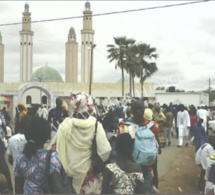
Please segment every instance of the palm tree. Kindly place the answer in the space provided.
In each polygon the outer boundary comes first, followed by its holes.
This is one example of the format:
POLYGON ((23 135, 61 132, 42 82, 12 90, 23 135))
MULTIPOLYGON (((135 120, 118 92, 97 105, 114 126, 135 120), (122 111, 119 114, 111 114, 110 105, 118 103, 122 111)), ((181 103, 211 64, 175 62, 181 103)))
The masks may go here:
POLYGON ((117 66, 121 68, 122 78, 122 97, 124 97, 124 71, 127 53, 128 48, 135 43, 135 40, 133 39, 128 39, 125 37, 114 37, 114 39, 115 45, 107 45, 109 54, 107 58, 110 59, 110 62, 115 61, 116 61, 115 69, 117 66))
POLYGON ((130 95, 132 95, 132 88, 133 90, 133 95, 135 98, 135 90, 134 79, 136 75, 136 72, 138 69, 137 56, 136 58, 137 51, 138 53, 137 47, 136 45, 132 45, 132 46, 128 48, 127 53, 126 67, 125 67, 128 74, 129 74, 130 82, 129 88, 130 92, 130 95))
POLYGON ((143 99, 143 85, 146 79, 156 72, 158 70, 157 66, 155 62, 150 62, 147 60, 157 59, 158 55, 156 53, 155 55, 156 49, 157 48, 151 47, 150 46, 150 45, 143 43, 141 43, 137 45, 138 50, 137 55, 137 61, 139 65, 138 69, 136 73, 139 78, 140 78, 141 90, 141 96, 143 99))

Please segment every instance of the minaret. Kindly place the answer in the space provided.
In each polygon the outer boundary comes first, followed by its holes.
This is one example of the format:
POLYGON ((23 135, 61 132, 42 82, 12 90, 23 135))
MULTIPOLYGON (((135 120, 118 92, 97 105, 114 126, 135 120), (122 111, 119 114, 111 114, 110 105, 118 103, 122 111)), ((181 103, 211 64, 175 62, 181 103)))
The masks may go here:
POLYGON ((76 40, 76 36, 75 31, 73 27, 71 27, 68 36, 68 42, 66 44, 66 59, 65 76, 65 82, 76 83, 78 82, 78 44, 76 40))
POLYGON ((1 31, 0 33, 0 83, 3 83, 4 81, 4 45, 2 44, 2 40, 1 31))
POLYGON ((90 8, 91 7, 89 2, 86 2, 85 5, 85 11, 82 13, 84 14, 83 19, 83 30, 81 30, 82 39, 81 52, 81 82, 84 83, 89 83, 90 74, 91 58, 91 49, 94 42, 93 35, 94 37, 94 30, 92 30, 92 12, 90 8))
POLYGON ((24 10, 22 20, 22 31, 20 31, 20 82, 29 82, 32 74, 33 54, 33 34, 34 34, 31 30, 31 14, 29 11, 29 5, 26 3, 24 7, 24 10))

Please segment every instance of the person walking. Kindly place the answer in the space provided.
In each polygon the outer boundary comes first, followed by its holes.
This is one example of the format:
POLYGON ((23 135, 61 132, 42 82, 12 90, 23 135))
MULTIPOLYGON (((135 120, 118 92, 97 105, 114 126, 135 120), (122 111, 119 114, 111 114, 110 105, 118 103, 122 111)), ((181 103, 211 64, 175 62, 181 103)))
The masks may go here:
POLYGON ((188 139, 189 135, 190 122, 190 118, 188 113, 185 109, 183 104, 180 104, 179 106, 179 110, 177 114, 177 125, 179 137, 178 140, 178 146, 176 147, 182 147, 183 143, 184 140, 186 144, 186 146, 188 146, 189 138, 188 139))
MULTIPOLYGON (((19 155, 16 159, 14 168, 15 184, 15 194, 44 194, 46 185, 46 174, 45 176, 47 166, 46 157, 48 154, 48 150, 44 149, 44 145, 50 136, 51 130, 50 124, 44 119, 39 117, 28 117, 28 124, 26 127, 24 134, 27 141, 23 153, 19 155)), ((50 158, 50 170, 48 171, 50 175, 50 183, 52 187, 52 191, 57 194, 62 192, 59 191, 61 183, 57 178, 61 178, 60 173, 61 175, 62 165, 59 159, 57 152, 53 151, 50 158)))
POLYGON ((198 119, 201 118, 203 119, 203 123, 202 124, 206 132, 208 133, 207 130, 207 124, 209 116, 209 114, 207 110, 206 109, 206 105, 202 104, 201 105, 200 109, 197 110, 197 115, 198 119))
POLYGON ((11 178, 10 171, 7 164, 5 157, 5 153, 6 149, 3 142, 1 138, 0 139, 0 171, 1 169, 0 174, 0 194, 13 194, 13 187, 11 178))
POLYGON ((15 124, 15 134, 17 134, 20 130, 20 124, 22 119, 26 114, 27 116, 28 111, 27 107, 22 103, 19 103, 16 108, 15 124))
POLYGON ((0 137, 3 142, 6 140, 5 138, 7 134, 6 125, 6 121, 3 114, 0 112, 0 137))
POLYGON ((119 119, 116 113, 112 109, 108 111, 108 112, 105 116, 103 122, 102 122, 104 130, 106 131, 106 135, 108 140, 109 141, 112 148, 111 153, 109 159, 109 160, 111 163, 116 161, 117 156, 116 149, 116 138, 118 133, 119 125, 119 119))
POLYGON ((10 123, 10 119, 11 120, 10 116, 7 110, 6 111, 6 107, 3 107, 2 111, 2 115, 3 114, 7 125, 11 124, 10 123))
POLYGON ((200 193, 204 193, 205 191, 205 185, 207 189, 210 184, 210 182, 206 181, 205 178, 207 166, 207 162, 210 156, 211 155, 215 153, 215 136, 209 136, 208 141, 208 143, 206 143, 200 147, 198 151, 201 150, 200 160, 201 170, 200 176, 199 180, 198 185, 200 192, 200 193))
POLYGON ((8 149, 7 147, 8 159, 9 162, 14 168, 16 157, 22 153, 26 143, 27 143, 24 133, 24 131, 26 127, 27 123, 29 119, 29 115, 28 117, 27 115, 23 117, 20 124, 20 132, 19 132, 11 137, 8 141, 8 149))
MULTIPOLYGON (((160 144, 158 134, 158 129, 155 123, 153 120, 153 113, 151 109, 150 108, 146 108, 144 111, 144 122, 146 126, 149 122, 150 122, 154 123, 154 126, 152 126, 151 130, 154 134, 156 139, 157 140, 159 149, 158 150, 158 154, 161 154, 162 153, 160 144)), ((153 172, 153 176, 152 181, 153 187, 156 192, 158 192, 158 186, 159 188, 158 183, 159 185, 158 172, 157 166, 158 164, 158 158, 156 158, 156 160, 154 164, 152 166, 153 172)))
POLYGON ((46 121, 48 119, 48 115, 49 115, 48 111, 45 106, 42 106, 41 110, 39 116, 40 114, 40 117, 44 118, 46 121))
POLYGON ((49 112, 48 116, 48 120, 52 127, 51 139, 53 138, 58 130, 59 125, 61 124, 66 117, 70 117, 69 116, 65 109, 63 108, 62 107, 63 102, 59 97, 57 98, 56 99, 56 107, 51 109, 49 112))
POLYGON ((66 174, 73 177, 73 185, 76 192, 84 194, 99 193, 101 192, 101 185, 100 174, 102 170, 98 170, 98 167, 94 167, 92 156, 93 150, 92 146, 95 135, 95 139, 97 146, 97 152, 102 162, 106 162, 108 160, 111 150, 111 146, 106 136, 105 131, 101 123, 97 121, 97 119, 89 114, 88 110, 94 108, 92 97, 87 94, 81 93, 72 94, 71 99, 71 108, 73 109, 74 113, 72 118, 68 117, 59 125, 58 131, 55 137, 51 143, 52 147, 56 145, 56 150, 63 165, 65 170, 66 174))
POLYGON ((208 139, 208 137, 203 126, 202 127, 203 119, 199 118, 197 123, 198 124, 194 126, 193 129, 191 136, 191 140, 192 140, 195 146, 196 152, 203 144, 207 143, 208 139))
POLYGON ((166 114, 165 112, 166 120, 166 124, 167 130, 165 132, 165 145, 167 145, 167 140, 168 142, 168 146, 172 145, 171 144, 172 132, 173 126, 173 122, 174 116, 170 108, 170 107, 167 106, 166 109, 166 114))
MULTIPOLYGON (((142 101, 140 100, 137 101, 133 101, 131 104, 131 111, 133 115, 133 116, 130 121, 130 123, 134 123, 131 125, 127 127, 131 127, 129 132, 128 132, 135 141, 135 135, 138 130, 142 131, 141 130, 142 127, 147 127, 148 124, 149 126, 149 122, 151 127, 150 129, 153 134, 155 134, 153 132, 152 128, 156 127, 155 126, 152 122, 151 124, 150 121, 145 120, 144 117, 144 105, 142 101)), ((150 194, 155 192, 155 190, 153 187, 153 182, 152 173, 153 169, 152 166, 154 165, 149 166, 141 165, 142 170, 144 177, 144 186, 145 192, 150 194)), ((155 164, 156 162, 156 157, 154 162, 155 164)), ((154 135, 154 137, 155 138, 156 136, 154 135)), ((127 129, 126 126, 125 129, 127 129)))
POLYGON ((129 133, 123 133, 116 138, 116 149, 118 157, 116 162, 114 163, 107 164, 104 171, 103 177, 102 190, 101 194, 143 194, 145 193, 144 186, 144 180, 142 171, 140 166, 137 164, 131 161, 130 158, 132 152, 133 146, 133 141, 129 133))

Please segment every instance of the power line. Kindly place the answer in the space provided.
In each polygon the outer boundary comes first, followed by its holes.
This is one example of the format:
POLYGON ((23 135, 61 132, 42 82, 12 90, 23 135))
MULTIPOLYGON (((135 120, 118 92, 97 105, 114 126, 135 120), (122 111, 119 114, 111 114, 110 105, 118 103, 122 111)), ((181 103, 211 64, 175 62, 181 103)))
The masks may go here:
MULTIPOLYGON (((19 36, 14 34, 8 33, 1 31, 2 34, 4 34, 18 38, 19 36)), ((38 41, 48 43, 54 43, 52 42, 54 41, 48 41, 37 39, 34 38, 34 41, 38 41)), ((55 43, 62 43, 60 42, 54 42, 55 43)))
MULTIPOLYGON (((92 14, 93 17, 98 16, 110 15, 117 14, 132 12, 142 11, 149 10, 165 8, 172 7, 187 5, 195 4, 200 3, 207 2, 211 0, 203 0, 201 1, 197 1, 185 3, 175 4, 160 6, 145 8, 135 9, 131 10, 127 10, 121 11, 111 12, 96 14, 92 14)), ((45 22, 58 21, 62 20, 75 19, 82 18, 85 16, 76 16, 72 17, 62 18, 48 19, 35 21, 27 22, 23 22, 26 23, 36 23, 45 22)), ((16 23, 12 23, 0 24, 0 26, 4 26, 15 25, 22 24, 22 22, 18 22, 16 23)))

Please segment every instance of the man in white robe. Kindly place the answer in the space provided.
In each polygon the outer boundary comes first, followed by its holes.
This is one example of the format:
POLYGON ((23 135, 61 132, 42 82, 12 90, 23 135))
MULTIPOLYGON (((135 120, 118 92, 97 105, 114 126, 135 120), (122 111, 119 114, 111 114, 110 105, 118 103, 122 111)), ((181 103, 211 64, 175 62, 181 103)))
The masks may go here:
POLYGON ((203 104, 202 104, 200 109, 197 110, 197 115, 198 119, 201 118, 203 119, 203 121, 202 125, 205 129, 206 133, 207 131, 207 121, 209 116, 209 112, 205 109, 205 105, 203 104))
POLYGON ((190 124, 190 119, 189 114, 187 110, 185 110, 184 105, 180 104, 182 105, 179 105, 179 110, 177 114, 177 120, 178 136, 179 134, 178 139, 178 146, 176 147, 182 147, 183 143, 184 140, 186 142, 186 146, 188 146, 189 141, 188 136, 189 138, 189 130, 191 125, 190 124))

